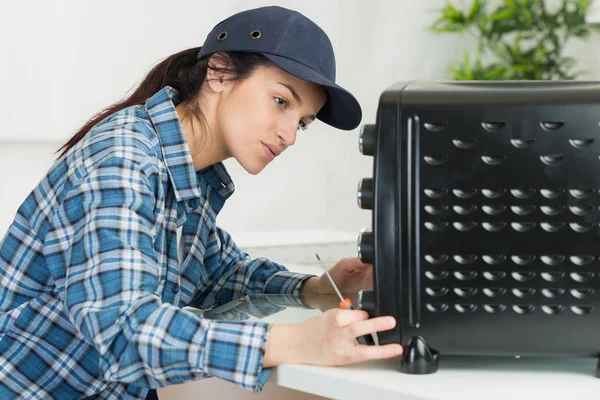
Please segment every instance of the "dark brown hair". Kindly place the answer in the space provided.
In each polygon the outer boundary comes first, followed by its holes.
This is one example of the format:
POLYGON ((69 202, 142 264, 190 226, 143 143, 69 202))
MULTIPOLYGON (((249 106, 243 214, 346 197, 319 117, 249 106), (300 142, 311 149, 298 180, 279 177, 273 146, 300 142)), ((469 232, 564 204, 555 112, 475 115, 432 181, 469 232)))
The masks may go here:
POLYGON ((109 116, 128 107, 145 104, 146 100, 165 86, 174 87, 180 94, 182 104, 190 104, 185 109, 202 123, 206 122, 197 102, 189 101, 196 99, 206 78, 208 68, 229 74, 231 81, 241 81, 250 76, 253 71, 259 67, 273 65, 270 61, 260 54, 244 52, 236 52, 218 53, 197 61, 197 55, 202 47, 195 47, 170 55, 158 64, 150 71, 131 95, 123 100, 109 106, 93 117, 70 138, 56 153, 60 152, 59 158, 64 155, 74 146, 97 124, 109 116))

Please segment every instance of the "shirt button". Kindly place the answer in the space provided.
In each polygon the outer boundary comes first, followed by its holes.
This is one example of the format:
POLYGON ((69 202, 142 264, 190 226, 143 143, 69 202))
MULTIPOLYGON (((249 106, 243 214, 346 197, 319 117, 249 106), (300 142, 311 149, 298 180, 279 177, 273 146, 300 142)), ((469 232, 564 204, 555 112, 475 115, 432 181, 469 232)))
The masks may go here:
POLYGON ((177 284, 173 284, 172 286, 172 290, 175 294, 176 293, 179 291, 179 285, 177 284))
POLYGON ((188 204, 191 209, 195 209, 198 205, 198 201, 197 199, 194 199, 190 200, 188 204))

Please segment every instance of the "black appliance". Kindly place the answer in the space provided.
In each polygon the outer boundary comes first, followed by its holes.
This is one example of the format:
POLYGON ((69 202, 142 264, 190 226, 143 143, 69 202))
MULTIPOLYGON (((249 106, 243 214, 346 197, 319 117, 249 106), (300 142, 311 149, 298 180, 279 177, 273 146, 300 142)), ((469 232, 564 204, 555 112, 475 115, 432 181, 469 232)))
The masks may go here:
POLYGON ((380 343, 402 343, 405 349, 399 370, 416 374, 436 372, 440 355, 471 355, 599 357, 600 342, 600 82, 554 81, 469 81, 418 80, 394 84, 380 95, 375 124, 364 125, 360 134, 360 152, 373 158, 373 177, 361 180, 358 190, 359 207, 372 210, 372 228, 360 234, 358 248, 361 261, 374 264, 374 288, 360 293, 359 306, 372 316, 391 315, 397 318, 396 329, 379 334, 380 343))

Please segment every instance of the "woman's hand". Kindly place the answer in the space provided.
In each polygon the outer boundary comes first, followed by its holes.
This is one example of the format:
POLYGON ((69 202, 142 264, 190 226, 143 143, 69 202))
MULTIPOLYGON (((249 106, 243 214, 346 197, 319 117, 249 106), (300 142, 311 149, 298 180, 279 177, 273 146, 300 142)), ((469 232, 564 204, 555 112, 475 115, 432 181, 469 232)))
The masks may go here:
POLYGON ((395 318, 388 316, 368 319, 368 315, 365 311, 336 309, 327 311, 300 324, 292 325, 272 325, 264 358, 263 367, 268 368, 281 364, 289 363, 332 366, 338 366, 371 360, 392 358, 401 355, 403 350, 400 344, 389 344, 381 346, 374 346, 360 345, 355 342, 355 338, 361 336, 392 329, 396 324, 395 318))
MULTIPOLYGON (((359 258, 354 257, 352 258, 343 258, 328 271, 341 293, 350 294, 355 294, 364 289, 372 289, 373 285, 373 278, 372 265, 362 263, 359 258)), ((303 295, 318 294, 336 294, 334 289, 325 273, 320 276, 312 278, 304 283, 300 293, 303 295)))

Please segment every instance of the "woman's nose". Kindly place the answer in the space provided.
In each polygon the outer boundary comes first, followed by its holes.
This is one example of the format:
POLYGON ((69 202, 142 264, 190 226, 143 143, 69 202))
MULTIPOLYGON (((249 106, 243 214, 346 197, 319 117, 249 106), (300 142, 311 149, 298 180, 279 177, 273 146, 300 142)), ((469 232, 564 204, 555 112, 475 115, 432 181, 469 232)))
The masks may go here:
POLYGON ((283 127, 279 130, 278 135, 281 139, 284 145, 284 149, 291 146, 295 143, 296 137, 297 132, 296 127, 283 127))

